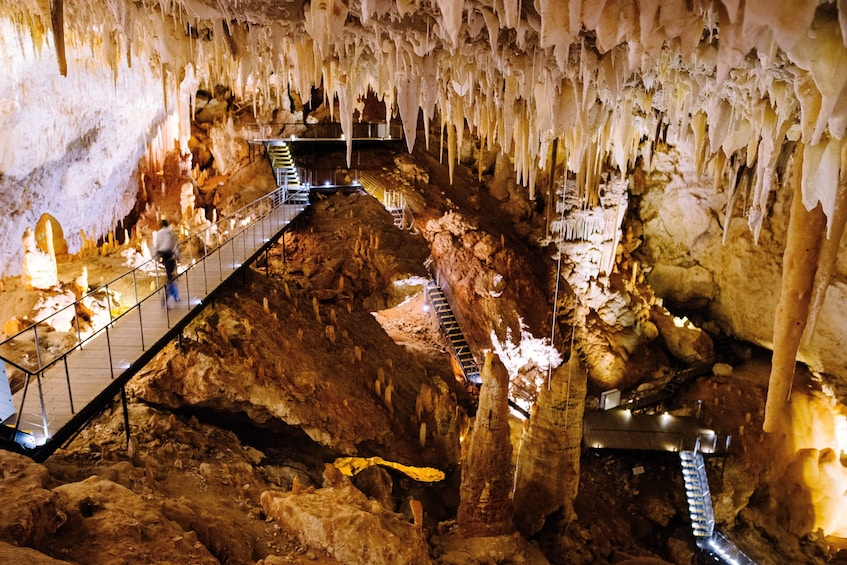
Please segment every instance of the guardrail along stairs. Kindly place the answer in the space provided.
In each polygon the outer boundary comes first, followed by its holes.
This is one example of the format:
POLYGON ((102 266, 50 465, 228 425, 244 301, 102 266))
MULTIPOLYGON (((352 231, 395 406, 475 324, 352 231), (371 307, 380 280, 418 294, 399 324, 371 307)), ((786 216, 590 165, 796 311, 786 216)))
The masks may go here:
POLYGON ((686 491, 693 532, 696 538, 709 538, 713 535, 715 523, 704 459, 700 451, 680 451, 680 457, 684 482, 686 491))
POLYGON ((395 227, 402 229, 411 228, 411 214, 406 205, 405 199, 399 190, 395 190, 387 189, 381 180, 374 175, 361 171, 359 179, 365 191, 380 201, 383 205, 392 215, 395 227))
POLYGON ((467 381, 476 384, 481 384, 480 370, 477 364, 455 316, 443 291, 435 282, 430 280, 426 286, 426 294, 436 314, 442 331, 447 338, 452 353, 459 364, 467 381))
POLYGON ((704 458, 700 451, 680 451, 680 457, 693 533, 698 547, 708 553, 718 561, 735 565, 756 565, 754 561, 741 551, 736 545, 723 535, 715 530, 715 521, 704 458))
POLYGON ((270 162, 278 188, 282 189, 282 195, 284 202, 292 204, 307 204, 309 197, 309 187, 304 185, 301 180, 299 171, 295 164, 287 142, 274 140, 266 142, 266 152, 270 162))

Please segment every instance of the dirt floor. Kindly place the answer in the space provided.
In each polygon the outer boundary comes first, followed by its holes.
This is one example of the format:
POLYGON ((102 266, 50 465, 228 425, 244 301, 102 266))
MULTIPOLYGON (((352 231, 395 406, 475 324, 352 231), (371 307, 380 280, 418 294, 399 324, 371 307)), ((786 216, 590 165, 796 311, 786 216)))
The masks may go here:
MULTIPOLYGON (((197 327, 212 330, 179 350, 171 347, 153 362, 130 397, 130 438, 127 444, 120 403, 94 420, 71 444, 46 461, 48 475, 38 489, 49 492, 55 520, 64 524, 32 535, 25 544, 56 560, 78 563, 339 563, 326 552, 303 541, 266 515, 259 500, 263 490, 320 487, 326 465, 355 446, 361 454, 390 453, 423 464, 436 464, 448 472, 442 484, 423 486, 393 471, 375 471, 356 478, 357 487, 389 509, 412 518, 408 500, 422 500, 426 513, 424 528, 437 561, 446 527, 458 508, 458 456, 441 447, 421 450, 417 445, 416 403, 422 382, 443 383, 454 413, 475 414, 474 390, 460 382, 434 318, 427 311, 417 278, 426 278, 427 245, 418 234, 396 230, 389 214, 361 196, 326 199, 315 204, 285 246, 271 253, 269 278, 261 269, 220 300, 214 311, 198 320, 197 327), (227 381, 214 379, 226 371, 208 359, 226 359, 240 385, 215 394, 215 403, 202 398, 210 389, 194 378, 204 370, 216 387, 227 381), (258 391, 253 376, 276 372, 292 377, 288 401, 258 391), (381 371, 394 375, 393 414, 382 421, 386 401, 372 391, 381 371), (297 382, 296 373, 307 364, 319 378, 319 385, 297 382), (245 336, 244 319, 263 337, 245 336), (270 297, 272 315, 268 316, 261 297, 270 297)), ((533 540, 551 563, 706 563, 694 545, 678 461, 674 455, 583 450, 575 521, 566 525, 554 514, 533 540)), ((705 376, 689 384, 666 410, 695 410, 699 403, 704 423, 733 436, 729 457, 709 461, 709 476, 720 524, 759 564, 847 562, 836 540, 792 536, 767 516, 769 500, 758 478, 766 474, 770 450, 760 426, 769 369, 769 353, 739 344, 743 359, 727 377, 705 376)), ((119 255, 60 265, 60 278, 70 280, 86 265, 91 283, 108 280, 125 263, 119 255)), ((38 298, 9 279, 0 301, 1 319, 27 315, 38 298)), ((32 506, 33 492, 24 490, 14 498, 3 489, 4 499, 44 514, 44 507, 32 506)), ((384 156, 362 164, 391 182, 384 156)))

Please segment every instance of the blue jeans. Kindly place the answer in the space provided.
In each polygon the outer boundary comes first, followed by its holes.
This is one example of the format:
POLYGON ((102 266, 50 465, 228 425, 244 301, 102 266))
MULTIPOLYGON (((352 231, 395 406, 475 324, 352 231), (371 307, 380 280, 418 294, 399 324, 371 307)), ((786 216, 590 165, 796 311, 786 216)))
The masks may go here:
POLYGON ((177 262, 173 255, 162 255, 162 261, 166 271, 167 279, 166 288, 167 296, 171 298, 175 301, 180 301, 178 288, 176 280, 177 276, 176 272, 177 268, 177 262))

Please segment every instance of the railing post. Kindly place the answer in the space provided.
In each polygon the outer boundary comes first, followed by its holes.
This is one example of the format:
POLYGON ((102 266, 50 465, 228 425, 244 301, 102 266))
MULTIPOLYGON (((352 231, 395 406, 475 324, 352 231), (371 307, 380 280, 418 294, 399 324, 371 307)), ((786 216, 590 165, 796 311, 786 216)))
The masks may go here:
POLYGON ((75 309, 74 320, 77 332, 77 336, 78 342, 77 347, 82 348, 81 327, 80 328, 79 316, 76 312, 76 310, 75 309))
POLYGON ((204 280, 204 295, 208 295, 209 291, 208 290, 208 280, 207 275, 206 262, 208 258, 208 254, 204 254, 204 256, 201 261, 202 261, 204 280))
POLYGON ((37 332, 37 323, 33 325, 33 329, 34 337, 38 367, 40 372, 42 368, 42 361, 40 351, 40 345, 37 332))
MULTIPOLYGON (((222 243, 218 245, 217 253, 219 261, 219 277, 222 281, 223 279, 222 255, 223 252, 222 250, 223 248, 223 243, 222 243)), ((219 238, 220 236, 220 230, 219 233, 219 238)))
POLYGON ((169 316, 170 311, 168 301, 168 291, 166 287, 164 287, 159 290, 162 292, 163 303, 165 312, 166 320, 166 324, 169 329, 171 326, 169 316))
POLYGON ((32 374, 27 371, 26 375, 24 387, 21 397, 21 403, 19 408, 17 414, 15 425, 15 431, 18 432, 20 427, 20 424, 27 395, 30 381, 32 374))
POLYGON ((63 357, 63 362, 65 371, 68 390, 69 405, 72 414, 76 413, 75 412, 72 396, 72 392, 71 388, 69 370, 67 360, 67 353, 63 357))
POLYGON ((111 298, 109 290, 108 284, 103 287, 105 290, 107 301, 107 307, 109 314, 109 323, 106 325, 111 325, 113 321, 112 312, 111 298))
POLYGON ((143 320, 141 308, 143 307, 139 299, 136 270, 133 268, 133 284, 135 296, 136 307, 138 312, 139 322, 140 336, 142 351, 146 350, 144 338, 143 320))
POLYGON ((127 442, 127 447, 129 446, 130 438, 130 431, 128 411, 127 399, 125 387, 123 384, 121 387, 121 395, 123 411, 124 419, 125 431, 127 442))
POLYGON ((112 354, 110 340, 109 326, 107 325, 105 329, 106 336, 107 340, 107 350, 109 359, 110 371, 110 375, 113 380, 114 378, 114 370, 112 358, 112 354))
POLYGON ((41 380, 42 371, 39 371, 36 375, 41 409, 43 429, 44 429, 44 436, 49 438, 49 432, 48 425, 46 408, 44 400, 43 391, 41 380))
POLYGON ((186 302, 186 306, 190 309, 190 289, 189 278, 190 266, 183 273, 185 278, 186 296, 184 297, 186 302))

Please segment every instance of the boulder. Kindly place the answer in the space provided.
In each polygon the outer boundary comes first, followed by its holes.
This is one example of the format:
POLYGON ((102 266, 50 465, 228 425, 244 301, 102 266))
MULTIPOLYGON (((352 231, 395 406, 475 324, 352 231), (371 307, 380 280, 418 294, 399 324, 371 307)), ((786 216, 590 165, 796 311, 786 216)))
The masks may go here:
POLYGON ((379 502, 370 500, 360 491, 345 480, 340 485, 297 492, 264 491, 261 496, 262 507, 266 515, 298 537, 301 543, 324 550, 339 561, 348 565, 392 565, 398 563, 413 565, 431 564, 427 544, 422 532, 416 525, 409 523, 404 516, 385 509, 379 502))
POLYGON ((672 356, 688 364, 700 364, 710 362, 714 357, 714 347, 711 338, 701 329, 696 327, 685 318, 677 318, 661 306, 655 305, 651 309, 650 316, 651 320, 657 327, 664 345, 672 356))

